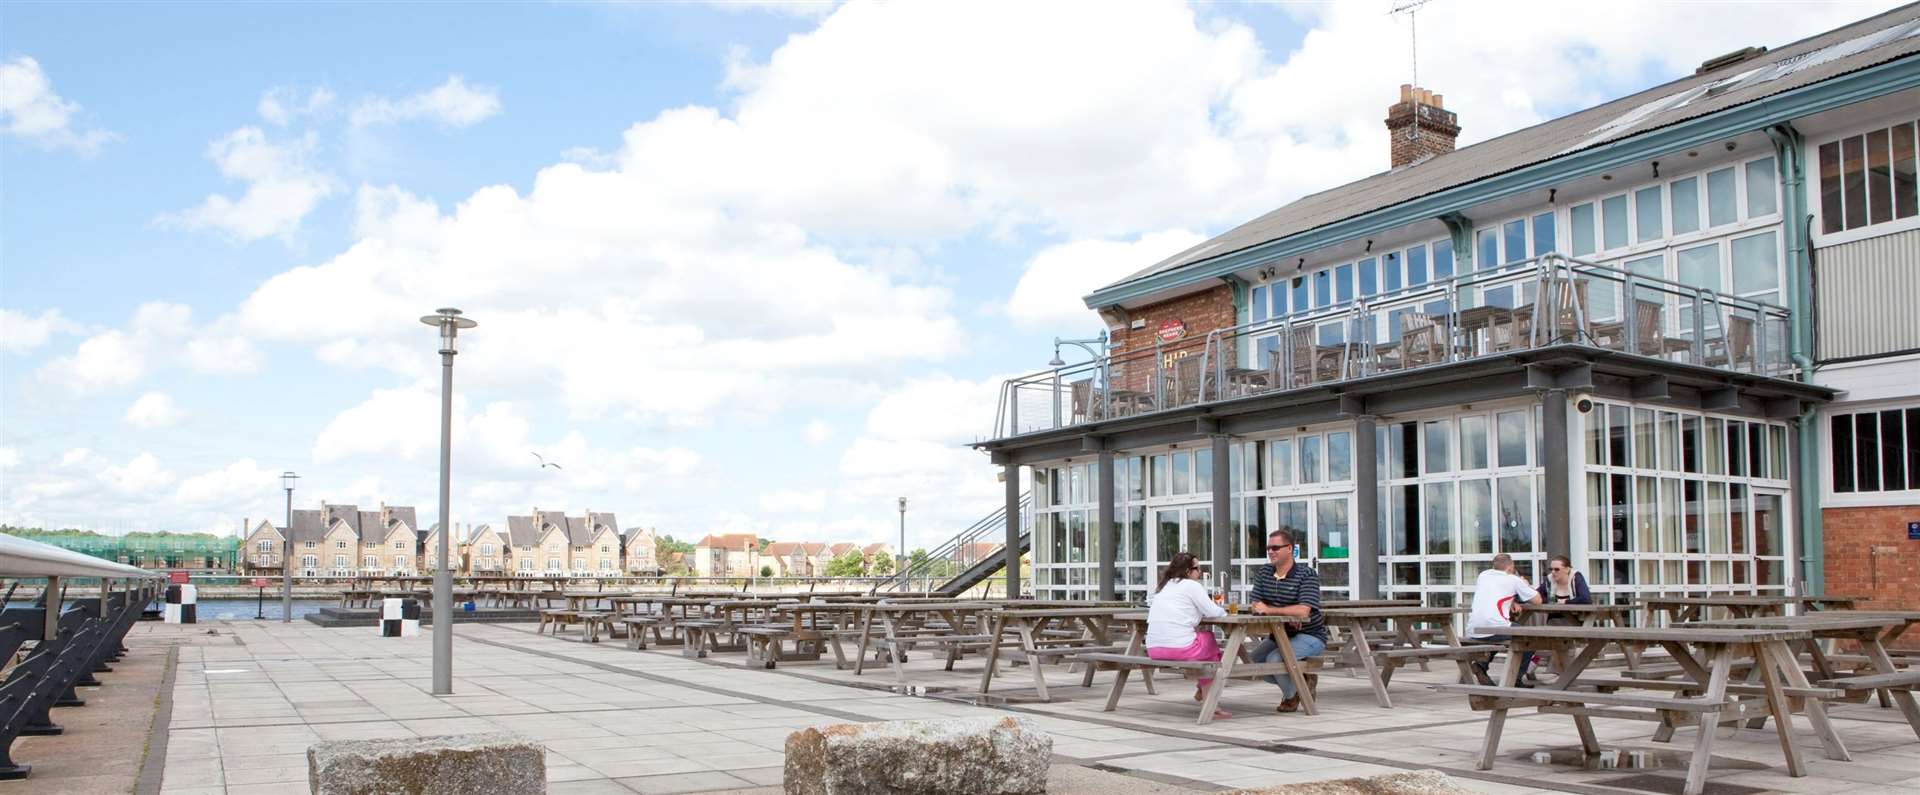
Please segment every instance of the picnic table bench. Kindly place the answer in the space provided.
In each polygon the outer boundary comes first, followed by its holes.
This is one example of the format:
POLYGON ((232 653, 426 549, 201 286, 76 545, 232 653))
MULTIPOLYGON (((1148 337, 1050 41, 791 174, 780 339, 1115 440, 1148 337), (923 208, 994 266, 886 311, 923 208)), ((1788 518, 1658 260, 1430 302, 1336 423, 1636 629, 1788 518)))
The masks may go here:
POLYGON ((1306 678, 1308 671, 1318 669, 1323 659, 1296 660, 1286 630, 1286 625, 1304 623, 1303 619, 1289 616, 1234 613, 1200 620, 1200 626, 1205 632, 1217 627, 1229 633, 1219 662, 1154 660, 1148 656, 1145 646, 1147 614, 1143 612, 1118 613, 1112 620, 1132 625, 1133 637, 1124 653, 1091 652, 1069 658, 1078 661, 1107 664, 1117 671, 1104 711, 1115 711, 1130 673, 1135 670, 1149 671, 1159 669, 1189 671, 1212 680, 1204 694, 1196 723, 1204 726, 1212 721, 1227 681, 1234 678, 1262 678, 1275 675, 1285 675, 1292 679, 1302 710, 1308 715, 1318 715, 1314 692, 1306 678), (1245 659, 1252 648, 1248 643, 1250 637, 1256 642, 1270 636, 1279 647, 1281 663, 1270 663, 1245 659))
POLYGON ((1121 613, 1138 611, 1133 607, 1108 606, 1054 607, 1016 607, 1008 605, 994 611, 990 617, 989 635, 996 639, 988 648, 979 692, 988 694, 1004 649, 1009 649, 1029 667, 1039 701, 1051 701, 1044 674, 1045 663, 1064 659, 1085 662, 1081 686, 1090 688, 1098 663, 1081 660, 1084 654, 1126 652, 1127 645, 1114 643, 1114 618, 1121 613), (1078 625, 1078 630, 1055 634, 1049 628, 1055 625, 1078 625), (1010 631, 1015 637, 1010 647, 1006 636, 1010 631))
POLYGON ((984 649, 998 639, 990 635, 968 633, 975 615, 991 610, 993 606, 985 603, 948 601, 916 602, 890 602, 844 605, 860 618, 858 650, 854 670, 855 675, 862 675, 870 649, 886 655, 898 683, 907 684, 903 664, 910 649, 921 644, 940 646, 946 653, 945 670, 952 670, 954 664, 966 651, 984 649), (881 624, 881 637, 876 638, 873 631, 876 620, 881 624))
POLYGON ((1824 702, 1793 660, 1786 644, 1812 638, 1810 631, 1729 627, 1692 627, 1644 628, 1571 626, 1516 626, 1505 629, 1513 645, 1498 685, 1434 684, 1434 690, 1467 695, 1474 710, 1491 711, 1477 768, 1491 769, 1509 709, 1532 707, 1545 714, 1564 714, 1573 718, 1584 752, 1595 755, 1601 750, 1591 722, 1592 717, 1653 720, 1661 724, 1655 739, 1667 737, 1682 726, 1698 728, 1683 790, 1684 795, 1699 795, 1703 790, 1718 726, 1771 714, 1790 776, 1801 777, 1807 773, 1787 717, 1797 706, 1807 714, 1830 759, 1851 759, 1825 711, 1824 702), (1691 686, 1677 690, 1671 687, 1648 688, 1664 695, 1650 696, 1620 691, 1634 689, 1641 681, 1627 676, 1587 689, 1593 682, 1579 678, 1607 645, 1622 642, 1662 646, 1687 672, 1691 686), (1577 654, 1555 682, 1537 687, 1520 688, 1515 657, 1530 650, 1551 650, 1561 646, 1579 646, 1577 654), (1732 662, 1743 651, 1760 661, 1761 685, 1732 687, 1732 662), (1789 690, 1804 695, 1790 699, 1789 690))
MULTIPOLYGON (((1899 636, 1920 621, 1920 611, 1822 611, 1795 616, 1746 618, 1694 623, 1691 627, 1718 628, 1790 629, 1810 632, 1810 638, 1793 643, 1810 661, 1812 678, 1820 687, 1836 689, 1845 693, 1838 700, 1863 702, 1869 693, 1877 693, 1884 707, 1896 703, 1916 737, 1920 737, 1920 703, 1916 703, 1913 691, 1920 688, 1920 670, 1902 670, 1885 649, 1885 641, 1899 636), (1863 664, 1851 672, 1840 672, 1819 641, 1850 640, 1858 646, 1863 664)), ((1786 659, 1797 671, 1801 670, 1797 659, 1790 651, 1786 659)))
POLYGON ((1453 661, 1458 667, 1461 684, 1473 681, 1469 660, 1504 650, 1504 646, 1464 643, 1453 627, 1453 617, 1467 611, 1463 608, 1414 606, 1322 608, 1321 614, 1328 626, 1342 628, 1345 641, 1332 659, 1340 665, 1364 670, 1379 707, 1391 709, 1392 705, 1387 689, 1395 670, 1403 665, 1436 659, 1453 661), (1415 624, 1433 624, 1443 641, 1442 645, 1427 645, 1416 632, 1415 624), (1370 629, 1383 621, 1392 625, 1391 638, 1381 639, 1370 629))
POLYGON ((783 660, 819 660, 824 646, 834 653, 836 669, 845 668, 847 663, 840 640, 856 636, 854 614, 848 603, 823 600, 781 604, 773 609, 774 614, 791 619, 791 624, 771 622, 762 626, 743 629, 749 644, 749 663, 758 663, 765 669, 773 669, 783 660), (782 651, 782 643, 792 643, 792 654, 782 651))

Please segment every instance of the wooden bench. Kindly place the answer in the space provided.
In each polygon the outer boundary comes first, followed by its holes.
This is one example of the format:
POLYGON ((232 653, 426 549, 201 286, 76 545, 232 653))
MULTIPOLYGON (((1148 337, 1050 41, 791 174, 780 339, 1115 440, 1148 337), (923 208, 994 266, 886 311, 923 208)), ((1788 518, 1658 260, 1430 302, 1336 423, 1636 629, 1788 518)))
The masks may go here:
POLYGON ((735 633, 747 638, 747 658, 750 665, 756 663, 766 669, 774 669, 781 656, 780 643, 794 634, 790 627, 776 626, 752 626, 736 628, 735 633))
MULTIPOLYGON (((1536 706, 1560 705, 1589 705, 1683 712, 1715 712, 1735 710, 1739 703, 1724 699, 1712 700, 1704 697, 1666 698, 1589 690, 1507 687, 1483 685, 1437 684, 1429 686, 1436 691, 1468 695, 1472 708, 1478 711, 1536 706)), ((1606 717, 1627 717, 1619 714, 1606 717)))
POLYGON ((654 615, 629 615, 619 617, 617 624, 624 627, 628 648, 636 650, 645 650, 648 646, 647 636, 649 632, 653 633, 656 644, 664 641, 659 635, 660 616, 654 615))
MULTIPOLYGON (((1192 673, 1199 678, 1214 678, 1221 663, 1204 661, 1162 660, 1119 652, 1094 651, 1082 653, 1069 657, 1069 661, 1086 663, 1090 673, 1095 667, 1104 665, 1117 672, 1114 683, 1103 711, 1114 711, 1131 671, 1139 670, 1148 678, 1154 670, 1175 670, 1192 673)), ((1311 657, 1299 661, 1304 669, 1310 672, 1320 670, 1324 663, 1324 657, 1311 657)), ((1308 679, 1311 687, 1314 680, 1308 679)))
POLYGON ((1920 689, 1920 671, 1900 671, 1892 673, 1872 674, 1832 678, 1820 681, 1820 685, 1847 691, 1898 690, 1913 690, 1920 689))
POLYGON ((572 611, 557 609, 544 609, 539 612, 539 623, 536 629, 536 634, 546 632, 551 625, 551 634, 557 637, 562 626, 571 623, 572 611))
POLYGON ((584 642, 598 643, 600 639, 600 630, 604 627, 609 637, 613 636, 613 622, 611 613, 597 611, 573 611, 572 616, 573 622, 582 626, 585 635, 584 642))
POLYGON ((706 658, 709 645, 717 646, 717 631, 725 625, 723 621, 706 619, 675 620, 674 627, 680 631, 684 640, 683 655, 692 658, 706 658))

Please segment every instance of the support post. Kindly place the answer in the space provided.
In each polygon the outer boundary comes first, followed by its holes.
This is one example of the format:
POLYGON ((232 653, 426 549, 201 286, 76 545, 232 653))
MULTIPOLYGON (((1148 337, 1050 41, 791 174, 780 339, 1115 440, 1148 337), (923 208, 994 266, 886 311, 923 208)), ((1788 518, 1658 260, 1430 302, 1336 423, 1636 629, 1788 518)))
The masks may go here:
POLYGON ((47 588, 43 600, 45 606, 41 640, 52 641, 58 637, 58 618, 62 608, 61 587, 61 578, 57 576, 48 576, 47 581, 47 588))
POLYGON ((1544 443, 1538 447, 1544 452, 1544 494, 1546 525, 1542 530, 1542 538, 1548 554, 1565 554, 1571 559, 1574 553, 1571 542, 1570 509, 1571 479, 1568 433, 1568 395, 1565 389, 1548 389, 1543 396, 1543 424, 1544 443))
POLYGON ((454 352, 450 339, 441 352, 443 363, 439 483, 439 526, 437 549, 433 554, 435 564, 432 605, 433 626, 432 645, 432 695, 452 695, 452 586, 449 565, 449 538, 452 532, 450 517, 451 395, 453 380, 454 352))
POLYGON ((1351 599, 1377 599, 1380 595, 1377 573, 1379 556, 1379 498, 1377 416, 1362 415, 1356 418, 1354 434, 1355 523, 1347 543, 1351 599))
POLYGON ((286 492, 286 515, 283 540, 283 553, 281 562, 282 578, 282 593, 281 597, 282 615, 281 623, 290 623, 292 608, 292 562, 295 551, 293 539, 293 528, 291 518, 291 505, 292 487, 287 487, 286 492))
POLYGON ((1217 586, 1224 594, 1230 583, 1232 524, 1230 520, 1232 495, 1230 461, 1231 437, 1226 434, 1213 434, 1210 438, 1213 463, 1211 480, 1213 525, 1211 559, 1217 586))
POLYGON ((1098 454, 1097 464, 1098 496, 1097 518, 1098 524, 1098 543, 1097 598, 1102 601, 1110 601, 1116 599, 1116 567, 1118 539, 1115 459, 1112 451, 1103 449, 1098 454))
POLYGON ((1020 560, 1019 539, 1022 521, 1020 505, 1020 465, 1009 463, 1004 466, 1005 506, 1005 545, 1003 553, 1007 597, 1011 599, 1020 597, 1020 560))

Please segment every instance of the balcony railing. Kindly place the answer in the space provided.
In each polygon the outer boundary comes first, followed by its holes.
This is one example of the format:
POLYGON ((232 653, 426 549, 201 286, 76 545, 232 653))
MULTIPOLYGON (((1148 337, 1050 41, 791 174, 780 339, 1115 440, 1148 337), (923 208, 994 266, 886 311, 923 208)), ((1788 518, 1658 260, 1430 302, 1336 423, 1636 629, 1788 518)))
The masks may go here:
POLYGON ((1002 438, 1271 392, 1283 391, 1569 343, 1668 361, 1771 376, 1793 375, 1786 343, 1789 312, 1781 306, 1548 253, 1536 259, 1473 272, 1291 315, 1172 340, 1158 339, 1150 346, 1008 380, 1001 385, 992 438, 1002 438))

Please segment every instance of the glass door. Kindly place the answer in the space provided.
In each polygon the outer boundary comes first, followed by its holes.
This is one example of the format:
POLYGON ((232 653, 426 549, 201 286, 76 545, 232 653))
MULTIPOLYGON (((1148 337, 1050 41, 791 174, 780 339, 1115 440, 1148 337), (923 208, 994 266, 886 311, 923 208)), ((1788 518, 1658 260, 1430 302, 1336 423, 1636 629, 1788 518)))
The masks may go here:
POLYGON ((1779 592, 1794 580, 1789 564, 1788 545, 1791 539, 1785 494, 1784 490, 1755 488, 1753 496, 1752 529, 1756 570, 1755 585, 1762 593, 1779 592))
MULTIPOLYGON (((1291 530, 1295 536, 1295 558, 1316 569, 1320 574, 1323 590, 1339 592, 1324 598, 1346 598, 1350 583, 1349 550, 1352 540, 1351 511, 1352 496, 1346 493, 1269 500, 1268 528, 1291 530)), ((1249 549, 1249 557, 1254 557, 1255 550, 1249 549)), ((1258 552, 1264 556, 1264 547, 1258 552)))

